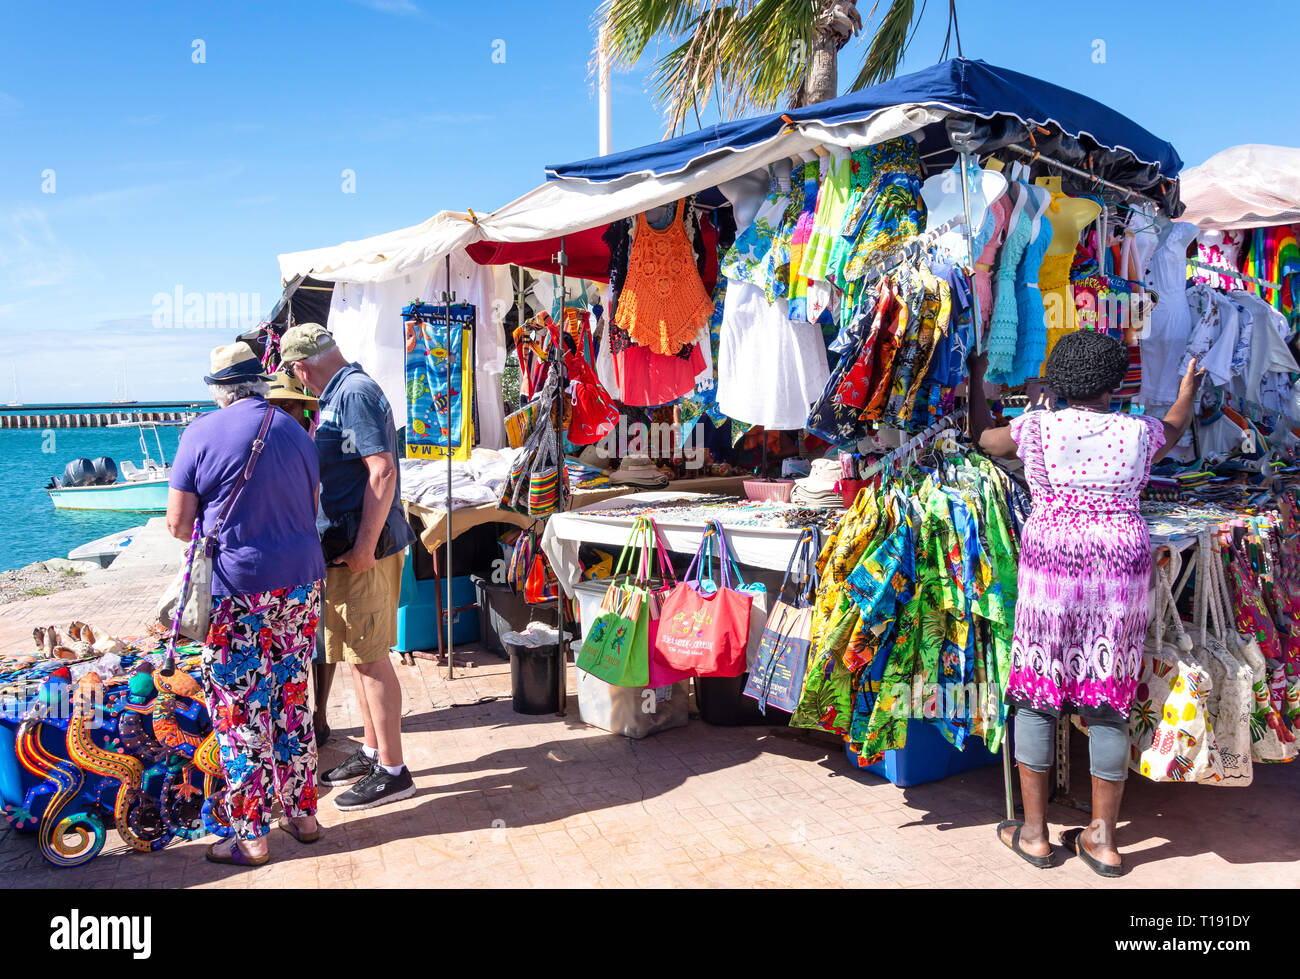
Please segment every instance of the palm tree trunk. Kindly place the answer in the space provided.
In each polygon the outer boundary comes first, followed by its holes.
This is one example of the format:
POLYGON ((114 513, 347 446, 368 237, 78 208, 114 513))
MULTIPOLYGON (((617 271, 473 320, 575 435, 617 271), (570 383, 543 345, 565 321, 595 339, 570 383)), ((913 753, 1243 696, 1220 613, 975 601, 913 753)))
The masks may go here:
POLYGON ((862 19, 857 7, 857 0, 825 0, 814 29, 804 85, 796 101, 798 106, 814 104, 835 98, 838 93, 838 53, 863 27, 862 19))
POLYGON ((804 86, 799 99, 799 105, 809 105, 833 99, 838 93, 838 74, 837 55, 843 43, 833 29, 819 27, 814 34, 804 86))

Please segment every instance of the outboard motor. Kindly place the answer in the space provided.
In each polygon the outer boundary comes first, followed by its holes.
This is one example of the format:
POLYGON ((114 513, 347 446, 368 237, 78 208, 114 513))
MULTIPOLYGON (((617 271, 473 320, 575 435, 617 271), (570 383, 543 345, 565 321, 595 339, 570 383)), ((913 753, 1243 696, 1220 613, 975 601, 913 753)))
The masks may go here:
POLYGON ((66 465, 62 482, 63 487, 75 488, 92 485, 95 479, 95 465, 90 459, 82 458, 74 460, 66 465))
POLYGON ((94 472, 94 480, 96 485, 111 485, 116 483, 118 479, 118 471, 115 461, 108 457, 101 457, 94 460, 93 464, 94 472))

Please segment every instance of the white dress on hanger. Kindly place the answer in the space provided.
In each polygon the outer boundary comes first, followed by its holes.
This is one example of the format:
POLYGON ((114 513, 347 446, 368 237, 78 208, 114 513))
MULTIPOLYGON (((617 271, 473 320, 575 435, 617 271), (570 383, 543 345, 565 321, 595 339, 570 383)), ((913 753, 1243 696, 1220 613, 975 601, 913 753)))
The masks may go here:
POLYGON ((720 334, 717 395, 718 407, 728 418, 778 431, 797 431, 804 427, 812 403, 822 394, 830 375, 823 333, 819 327, 790 323, 788 300, 778 299, 775 304, 768 304, 763 288, 752 283, 729 279, 720 334))
MULTIPOLYGON (((830 375, 822 330, 807 324, 797 326, 789 321, 789 301, 780 298, 773 304, 768 304, 761 276, 762 256, 755 255, 756 261, 733 263, 732 269, 750 269, 754 279, 729 277, 720 332, 716 400, 723 414, 738 421, 780 431, 795 431, 803 428, 812 402, 820 396, 830 375)), ((755 181, 734 181, 720 187, 737 212, 759 216, 781 212, 783 195, 768 186, 760 188, 755 181), (768 194, 756 207, 755 194, 768 194)), ((789 194, 788 167, 778 167, 776 175, 780 191, 789 194)))
POLYGON ((1160 300, 1151 313, 1148 332, 1141 340, 1142 370, 1141 400, 1147 407, 1171 405, 1177 400, 1182 374, 1180 369, 1192 330, 1193 322, 1186 292, 1186 249, 1199 232, 1195 225, 1182 222, 1167 222, 1160 228, 1158 245, 1147 264, 1145 282, 1158 293, 1160 300))

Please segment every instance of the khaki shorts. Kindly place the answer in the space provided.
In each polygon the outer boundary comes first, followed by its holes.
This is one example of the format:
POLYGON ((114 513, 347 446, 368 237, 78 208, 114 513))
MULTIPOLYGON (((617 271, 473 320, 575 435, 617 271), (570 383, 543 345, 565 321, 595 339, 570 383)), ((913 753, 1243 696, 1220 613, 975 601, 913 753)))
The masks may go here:
POLYGON ((379 662, 388 657, 397 640, 397 617, 405 552, 400 552, 378 562, 370 571, 360 575, 354 574, 346 567, 328 567, 323 602, 326 663, 369 664, 379 662))

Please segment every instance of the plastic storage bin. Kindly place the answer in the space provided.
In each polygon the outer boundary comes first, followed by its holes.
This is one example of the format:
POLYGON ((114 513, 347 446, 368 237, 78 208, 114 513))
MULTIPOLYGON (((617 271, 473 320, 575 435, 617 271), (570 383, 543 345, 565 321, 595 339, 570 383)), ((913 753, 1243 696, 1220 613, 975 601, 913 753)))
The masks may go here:
MULTIPOLYGON (((398 618, 398 637, 396 649, 400 652, 432 651, 439 648, 439 634, 445 636, 446 622, 439 623, 437 614, 438 602, 446 603, 445 580, 430 579, 420 580, 416 578, 412 560, 404 562, 398 618)), ((453 609, 462 609, 452 616, 452 639, 454 646, 476 642, 481 638, 476 590, 471 576, 452 578, 452 593, 453 609)))
POLYGON ((696 701, 701 720, 711 725, 728 727, 749 726, 787 726, 791 717, 789 713, 769 707, 765 717, 760 711, 757 701, 742 694, 749 678, 747 673, 737 677, 694 677, 696 701))
POLYGON ((999 756, 989 751, 979 738, 968 738, 964 751, 959 751, 945 739, 935 725, 919 720, 911 720, 909 724, 906 743, 903 749, 887 751, 883 760, 865 768, 859 768, 846 743, 845 751, 855 771, 875 774, 900 787, 908 787, 938 781, 951 776, 999 764, 999 756))
POLYGON ((689 719, 689 681, 685 680, 671 686, 656 688, 615 687, 583 671, 577 670, 577 691, 580 717, 584 723, 632 739, 641 739, 665 730, 686 726, 689 719))
POLYGON ((782 502, 790 502, 796 481, 783 479, 781 480, 752 480, 744 482, 743 486, 748 499, 755 501, 782 502))

